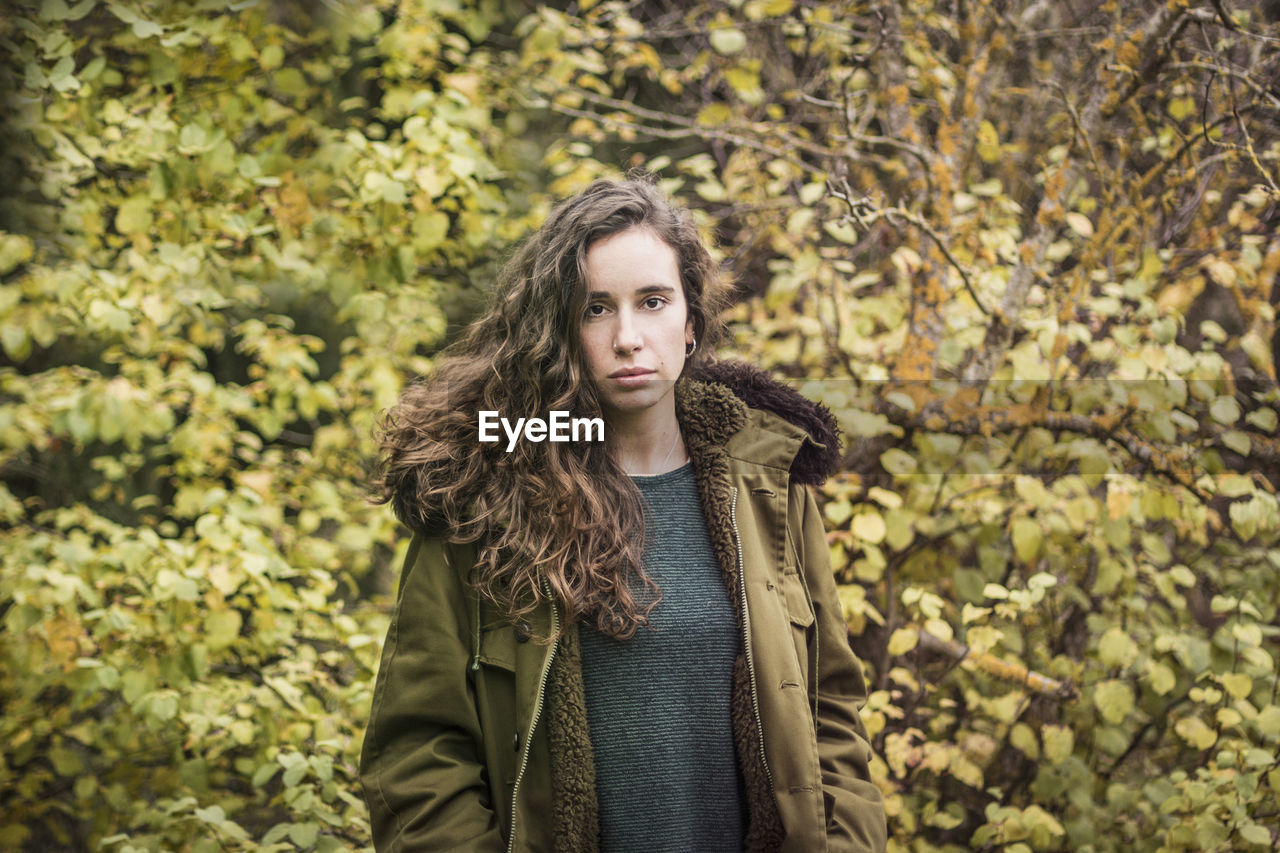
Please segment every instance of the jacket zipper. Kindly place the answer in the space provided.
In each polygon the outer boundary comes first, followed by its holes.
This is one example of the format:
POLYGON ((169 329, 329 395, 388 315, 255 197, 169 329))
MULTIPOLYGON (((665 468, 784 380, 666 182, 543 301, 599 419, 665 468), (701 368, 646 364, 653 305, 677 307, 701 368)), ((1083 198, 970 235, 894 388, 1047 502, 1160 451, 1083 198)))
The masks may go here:
MULTIPOLYGON (((559 644, 558 641, 552 644, 542 669, 535 703, 528 730, 524 739, 521 761, 513 787, 511 810, 511 819, 507 851, 513 853, 516 834, 517 801, 519 788, 528 764, 533 734, 539 719, 544 701, 545 690, 550 668, 559 644)), ((544 577, 542 584, 551 608, 552 624, 552 637, 556 636, 559 632, 558 610, 549 585, 544 577)))
POLYGON ((747 605, 746 584, 742 546, 736 520, 736 509, 737 487, 733 485, 731 495, 731 524, 737 550, 738 566, 738 578, 741 602, 744 646, 748 670, 752 703, 759 736, 761 752, 761 762, 764 769, 770 790, 774 791, 774 784, 765 753, 764 729, 761 716, 758 697, 758 689, 750 638, 749 615, 747 605))

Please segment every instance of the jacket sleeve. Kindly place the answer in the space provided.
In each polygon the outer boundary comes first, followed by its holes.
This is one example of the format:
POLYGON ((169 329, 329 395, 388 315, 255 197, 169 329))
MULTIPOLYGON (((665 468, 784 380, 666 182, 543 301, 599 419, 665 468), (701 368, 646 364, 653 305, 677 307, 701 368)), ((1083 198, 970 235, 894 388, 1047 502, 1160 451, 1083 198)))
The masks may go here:
POLYGON ((416 536, 409 548, 374 690, 371 714, 362 750, 360 770, 377 852, 459 849, 486 851, 503 848, 482 765, 483 746, 473 690, 466 671, 469 659, 467 598, 458 568, 450 566, 445 540, 416 536))
POLYGON ((828 842, 830 851, 885 851, 887 840, 886 819, 881 791, 870 778, 869 768, 872 752, 867 733, 857 710, 866 702, 867 692, 861 665, 851 650, 833 575, 822 517, 811 489, 794 483, 792 497, 801 510, 800 562, 814 608, 817 650, 815 724, 828 820, 828 842))

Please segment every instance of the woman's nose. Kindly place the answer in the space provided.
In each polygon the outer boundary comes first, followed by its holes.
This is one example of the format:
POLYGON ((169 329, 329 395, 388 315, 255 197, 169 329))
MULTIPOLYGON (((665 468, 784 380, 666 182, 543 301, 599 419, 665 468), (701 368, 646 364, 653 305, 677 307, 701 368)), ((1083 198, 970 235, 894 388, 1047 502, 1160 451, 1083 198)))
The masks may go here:
POLYGON ((640 336, 633 320, 626 311, 619 314, 613 342, 615 351, 622 353, 632 352, 639 348, 641 344, 640 336))

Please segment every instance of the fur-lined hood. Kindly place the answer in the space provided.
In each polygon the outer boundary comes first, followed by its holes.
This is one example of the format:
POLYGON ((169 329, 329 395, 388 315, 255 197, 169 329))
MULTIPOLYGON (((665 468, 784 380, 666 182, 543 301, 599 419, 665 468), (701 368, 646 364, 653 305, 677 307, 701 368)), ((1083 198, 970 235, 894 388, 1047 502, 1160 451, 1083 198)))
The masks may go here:
POLYGON ((835 418, 825 406, 809 400, 793 389, 781 383, 762 370, 742 361, 715 361, 701 366, 685 377, 677 386, 677 407, 682 427, 687 436, 711 445, 728 445, 731 453, 744 450, 745 437, 735 445, 734 438, 753 417, 752 409, 777 416, 786 424, 769 417, 754 417, 763 428, 785 441, 784 445, 767 449, 780 462, 794 452, 793 459, 789 462, 791 477, 804 485, 819 485, 837 470, 841 461, 840 433, 835 418))

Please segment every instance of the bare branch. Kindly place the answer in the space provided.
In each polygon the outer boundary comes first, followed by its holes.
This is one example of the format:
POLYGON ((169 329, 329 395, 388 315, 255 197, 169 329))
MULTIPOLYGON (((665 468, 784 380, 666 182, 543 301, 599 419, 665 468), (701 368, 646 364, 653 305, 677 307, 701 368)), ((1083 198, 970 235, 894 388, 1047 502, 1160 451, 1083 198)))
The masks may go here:
POLYGON ((923 629, 918 629, 920 648, 941 654, 961 663, 965 662, 993 677, 1018 683, 1036 693, 1070 702, 1078 698, 1078 689, 1069 681, 1059 681, 1019 665, 1013 664, 988 654, 971 655, 969 647, 954 640, 944 640, 923 629))
POLYGON ((947 246, 943 237, 922 217, 900 206, 889 208, 875 207, 868 197, 855 198, 847 181, 843 181, 843 190, 837 188, 828 180, 828 193, 846 204, 850 211, 842 220, 869 230, 870 226, 883 218, 896 227, 899 220, 906 221, 923 231, 938 247, 949 263, 960 275, 967 291, 981 312, 990 317, 990 312, 975 291, 970 273, 955 257, 947 246))

